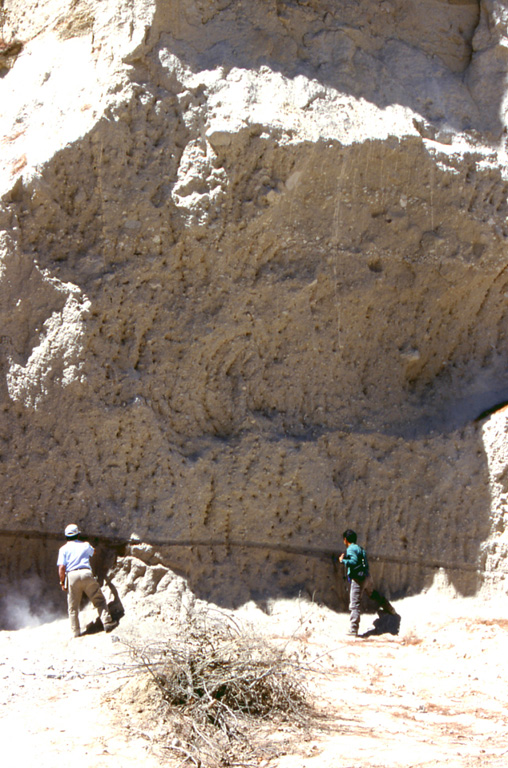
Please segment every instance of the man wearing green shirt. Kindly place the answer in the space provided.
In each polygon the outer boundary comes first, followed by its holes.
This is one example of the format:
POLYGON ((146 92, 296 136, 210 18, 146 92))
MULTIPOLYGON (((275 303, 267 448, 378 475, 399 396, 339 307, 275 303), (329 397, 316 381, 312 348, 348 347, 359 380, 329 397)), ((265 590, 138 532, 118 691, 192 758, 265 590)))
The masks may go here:
POLYGON ((346 565, 348 582, 350 583, 350 624, 349 635, 357 636, 360 622, 361 598, 364 592, 379 605, 379 607, 389 614, 396 615, 396 611, 384 596, 374 589, 374 583, 370 575, 367 557, 365 550, 357 544, 357 535, 355 531, 348 529, 343 534, 343 539, 346 546, 346 552, 340 555, 339 560, 346 565))

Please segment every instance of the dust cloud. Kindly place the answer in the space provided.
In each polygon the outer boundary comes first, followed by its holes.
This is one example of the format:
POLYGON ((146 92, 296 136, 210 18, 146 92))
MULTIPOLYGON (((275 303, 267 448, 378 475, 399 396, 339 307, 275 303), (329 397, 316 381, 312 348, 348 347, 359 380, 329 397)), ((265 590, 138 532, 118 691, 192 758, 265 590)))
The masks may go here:
MULTIPOLYGON (((3 584, 0 591, 0 630, 16 630, 31 627, 35 627, 55 620, 62 617, 62 610, 58 610, 54 603, 46 595, 46 585, 38 576, 33 575, 24 579, 14 586, 3 584)), ((65 607, 65 601, 61 602, 65 607)))

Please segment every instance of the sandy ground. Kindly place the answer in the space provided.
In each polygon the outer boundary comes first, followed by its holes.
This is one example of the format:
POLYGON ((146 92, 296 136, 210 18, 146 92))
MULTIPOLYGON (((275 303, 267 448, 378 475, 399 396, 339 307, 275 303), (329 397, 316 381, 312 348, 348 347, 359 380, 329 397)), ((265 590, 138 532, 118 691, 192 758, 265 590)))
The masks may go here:
MULTIPOLYGON (((347 638, 347 617, 302 600, 274 602, 269 616, 250 604, 237 613, 237 618, 275 637, 288 637, 308 666, 307 682, 319 716, 311 729, 299 731, 289 724, 273 727, 271 753, 256 764, 273 768, 338 768, 400 766, 483 766, 503 768, 508 764, 508 615, 506 602, 462 599, 430 594, 397 602, 401 618, 400 634, 369 634, 375 616, 362 616, 362 638, 347 638)), ((146 710, 151 697, 138 695, 139 682, 133 678, 132 663, 125 643, 165 633, 156 617, 140 619, 135 610, 129 610, 114 634, 100 633, 70 640, 66 618, 29 628, 0 632, 0 734, 4 759, 25 766, 44 768, 63 762, 77 768, 102 768, 107 766, 151 768, 162 764, 178 765, 160 745, 156 721, 146 710)))

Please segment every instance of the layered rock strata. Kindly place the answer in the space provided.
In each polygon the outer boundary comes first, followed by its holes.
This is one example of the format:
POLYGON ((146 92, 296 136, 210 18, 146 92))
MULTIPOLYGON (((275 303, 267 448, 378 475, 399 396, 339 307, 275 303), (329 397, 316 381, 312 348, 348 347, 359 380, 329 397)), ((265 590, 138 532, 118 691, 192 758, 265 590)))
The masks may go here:
POLYGON ((70 519, 115 547, 131 540, 132 553, 150 568, 169 567, 186 576, 196 593, 230 605, 282 592, 311 594, 339 606, 344 589, 331 560, 345 527, 355 527, 370 552, 374 574, 383 589, 395 596, 425 589, 440 569, 460 593, 502 588, 507 562, 503 415, 478 416, 508 399, 507 299, 508 295, 506 126, 507 12, 502 2, 387 0, 380 2, 173 0, 47 3, 3 1, 3 43, 12 47, 0 75, 2 149, 0 227, 0 469, 4 567, 13 579, 27 545, 41 574, 54 568, 53 538, 70 519))

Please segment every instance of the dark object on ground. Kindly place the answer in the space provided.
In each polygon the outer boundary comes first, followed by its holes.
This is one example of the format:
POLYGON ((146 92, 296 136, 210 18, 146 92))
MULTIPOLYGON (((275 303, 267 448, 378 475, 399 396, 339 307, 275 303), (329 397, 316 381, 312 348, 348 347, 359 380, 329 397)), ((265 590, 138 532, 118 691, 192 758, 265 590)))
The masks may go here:
POLYGON ((374 628, 360 635, 362 637, 367 637, 375 635, 388 634, 396 635, 399 634, 401 621, 401 617, 397 614, 392 614, 384 611, 380 611, 378 617, 373 621, 374 628))

